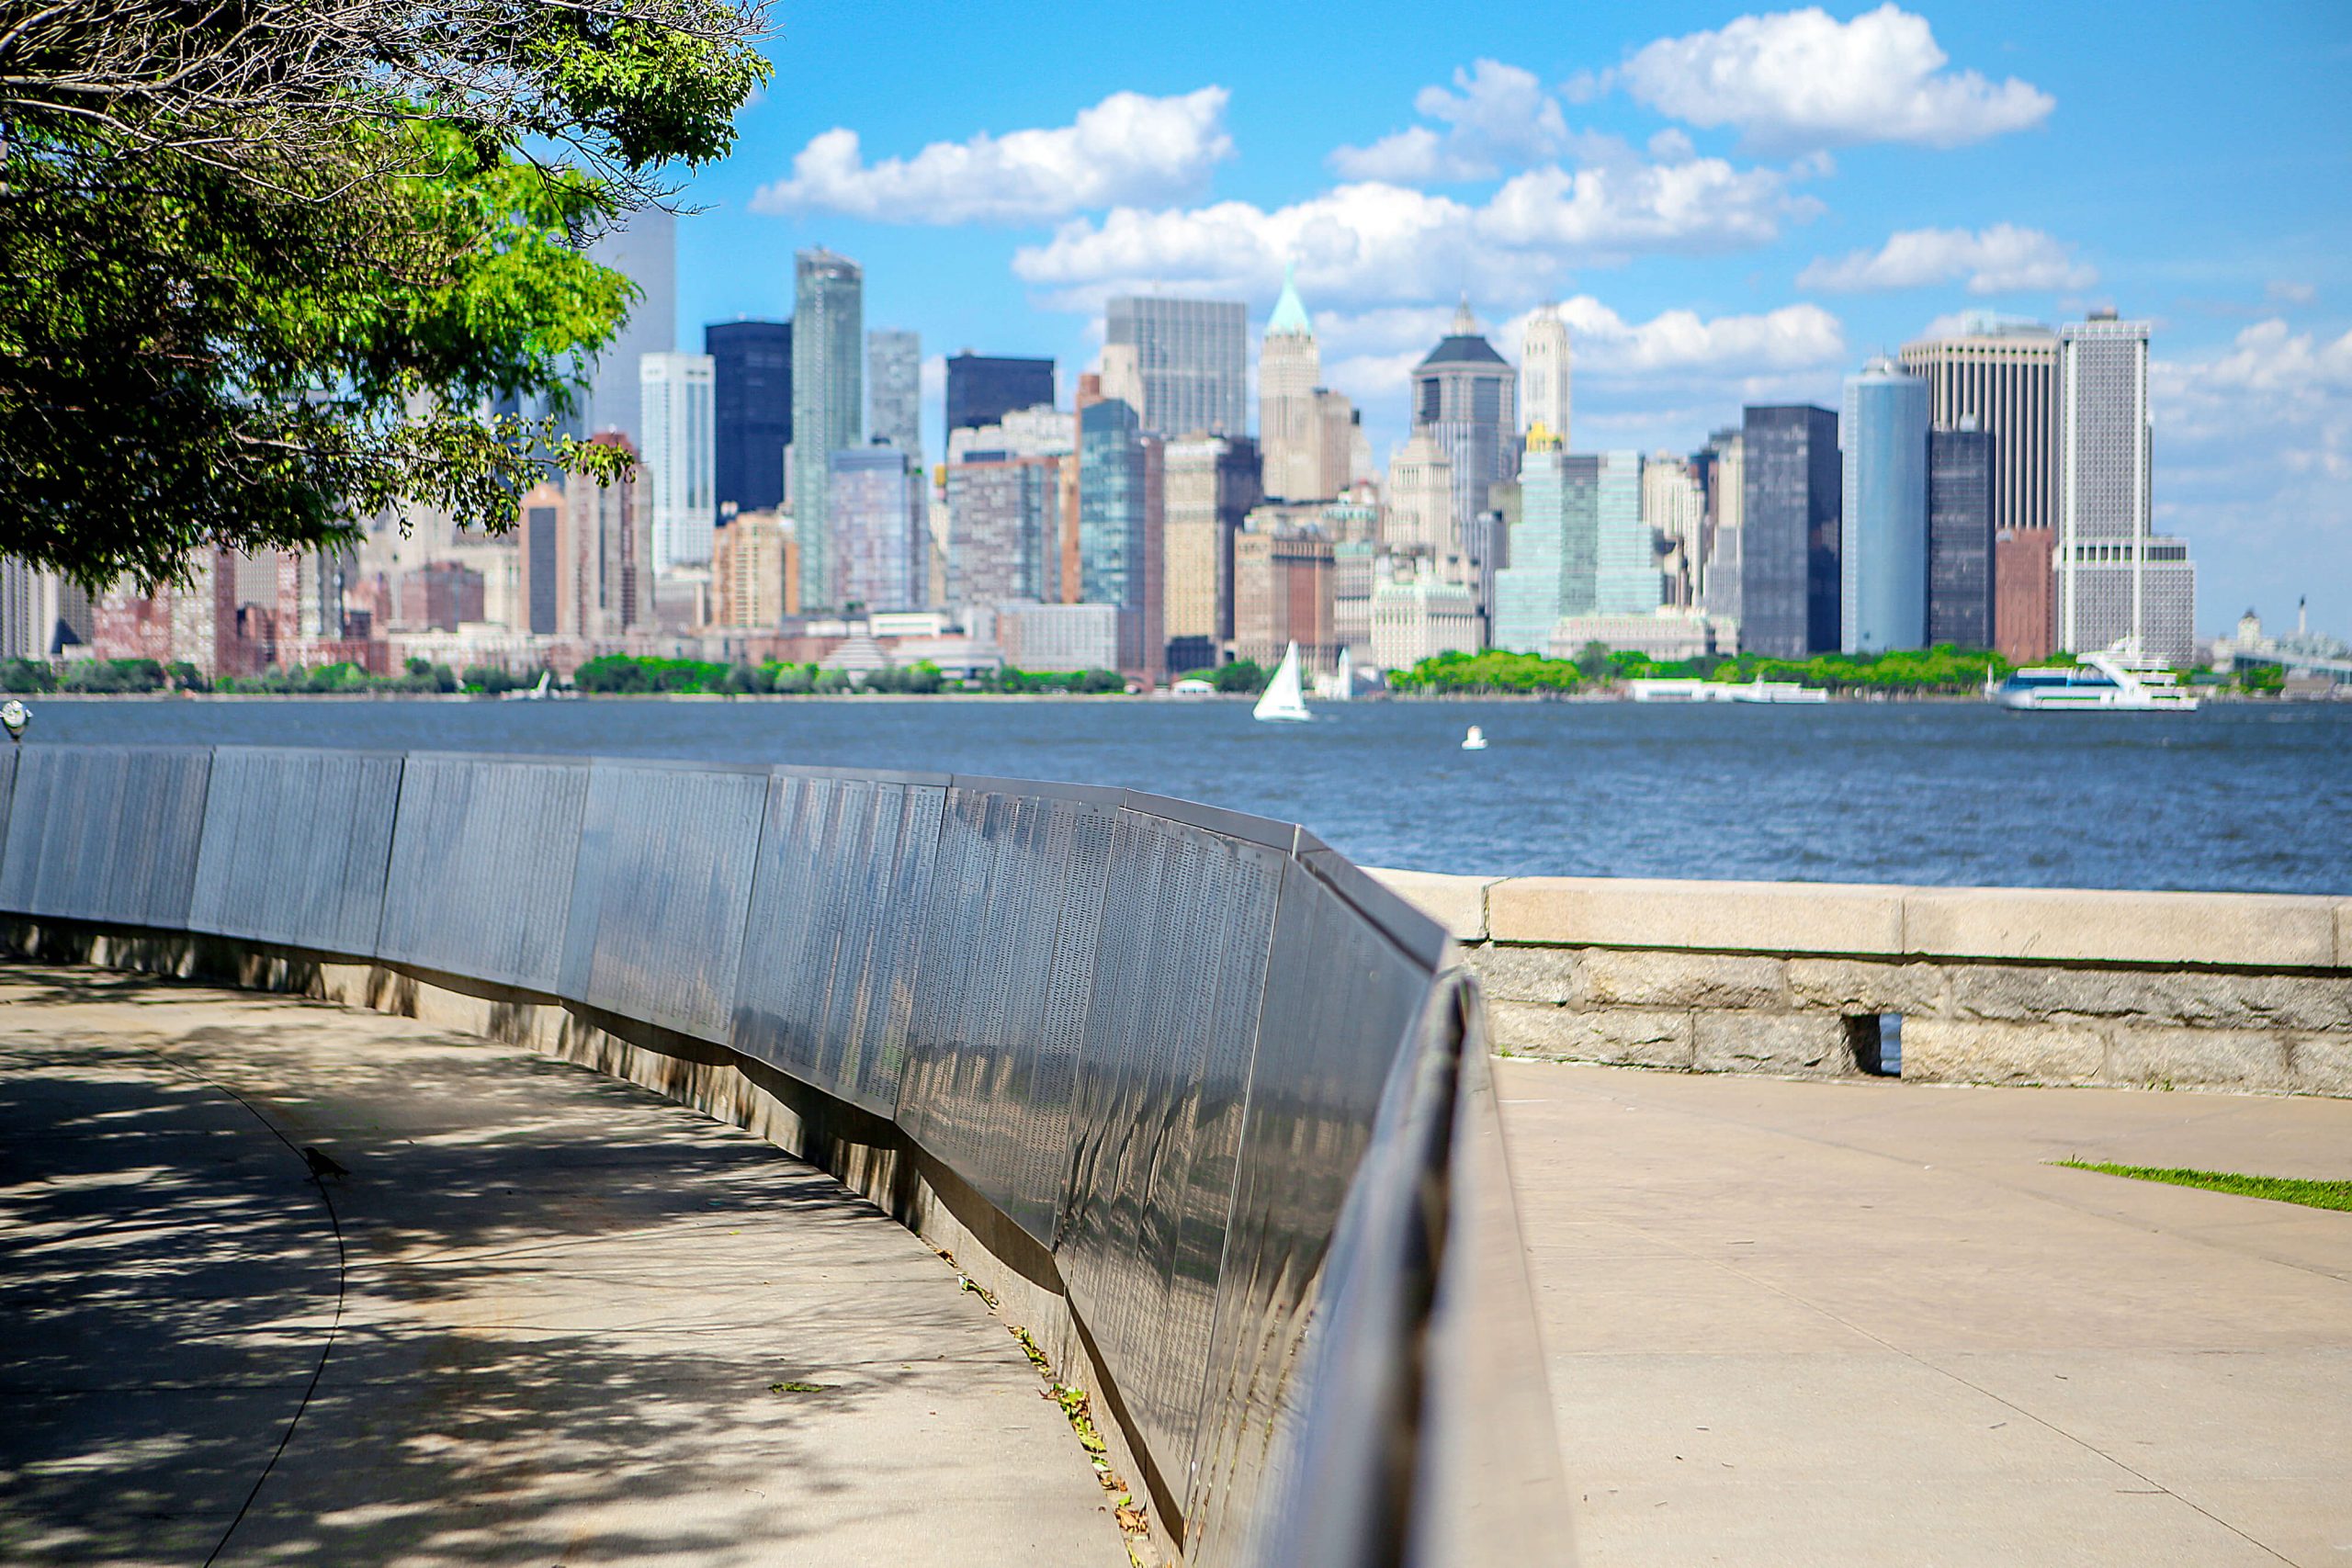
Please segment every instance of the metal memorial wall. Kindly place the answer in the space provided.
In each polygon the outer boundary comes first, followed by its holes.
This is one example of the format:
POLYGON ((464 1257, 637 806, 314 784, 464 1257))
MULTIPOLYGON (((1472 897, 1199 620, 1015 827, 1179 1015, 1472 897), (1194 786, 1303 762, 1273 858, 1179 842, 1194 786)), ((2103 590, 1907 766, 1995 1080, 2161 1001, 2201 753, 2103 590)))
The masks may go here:
POLYGON ((1474 987, 1453 964, 1444 934, 1303 829, 1135 792, 959 776, 470 755, 25 745, 0 763, 0 914, 251 942, 511 989, 710 1040, 893 1123, 1050 1253, 1110 1387, 1101 1402, 1149 1467, 1188 1563, 1564 1562, 1563 1492, 1474 987))

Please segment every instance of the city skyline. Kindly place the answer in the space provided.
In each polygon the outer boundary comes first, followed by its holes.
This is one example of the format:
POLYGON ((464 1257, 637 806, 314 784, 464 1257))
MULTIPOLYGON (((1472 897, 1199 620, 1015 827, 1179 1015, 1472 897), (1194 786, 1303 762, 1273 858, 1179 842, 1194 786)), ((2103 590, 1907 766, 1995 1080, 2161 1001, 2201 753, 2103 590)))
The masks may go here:
MULTIPOLYGON (((1355 400, 1381 467, 1407 435, 1405 372, 1438 336, 1464 288, 1492 338, 1515 358, 1524 313, 1557 298, 1577 357, 1577 447, 1694 450, 1746 402, 1836 402, 1847 373, 1968 310, 1996 309, 2057 324, 2106 302, 2154 324, 2155 528, 2199 544, 2200 632, 2219 631, 2250 603, 2279 619, 2306 590, 2323 624, 2352 623, 2352 506, 2336 482, 2352 458, 2352 333, 2344 333, 2341 203, 2310 200, 2324 159, 2293 151, 2346 112, 2316 88, 2345 29, 2322 26, 2286 44, 2284 17, 2252 17, 2229 45, 2274 62, 2261 91, 2218 77, 2204 83, 2249 134, 2274 124, 2287 147, 2250 166, 2217 155, 2190 125, 2145 118, 2139 95, 2200 64, 2193 20, 2086 41, 2089 22, 2020 9, 1880 8, 1866 12, 1603 13, 1541 30, 1504 6, 1464 17, 1358 20, 1385 41, 1317 73, 1264 64, 1211 26, 1178 29, 1124 83, 1120 52, 1018 34, 1075 69, 1060 73, 995 39, 910 61, 954 90, 876 96, 858 89, 874 45, 841 18, 811 15, 770 51, 795 86, 745 111, 743 145, 684 192, 707 211, 679 221, 680 336, 733 316, 789 315, 789 269, 744 266, 742 258, 821 243, 865 265, 870 314, 923 334, 925 449, 938 453, 942 355, 1051 355, 1070 385, 1099 352, 1103 299, 1148 289, 1245 301, 1252 348, 1294 259, 1334 388, 1355 400), (1781 77, 1799 46, 1873 63, 1838 93, 1800 105, 1781 77), (1702 104, 1685 89, 1702 68, 1738 85, 1702 104), (1121 247, 1152 254, 1150 273, 1120 263, 1121 247)), ((1301 17, 1295 40, 1331 42, 1335 22, 1301 17)))

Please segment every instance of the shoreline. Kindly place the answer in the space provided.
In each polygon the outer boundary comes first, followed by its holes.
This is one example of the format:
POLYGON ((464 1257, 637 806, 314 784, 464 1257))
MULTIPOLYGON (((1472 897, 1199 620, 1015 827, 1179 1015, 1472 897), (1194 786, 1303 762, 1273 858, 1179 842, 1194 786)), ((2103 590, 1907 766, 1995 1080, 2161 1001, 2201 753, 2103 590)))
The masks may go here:
MULTIPOLYGON (((1179 697, 1167 693, 846 693, 781 694, 667 693, 581 693, 553 701, 786 704, 804 703, 1153 703, 1181 706, 1255 703, 1257 694, 1221 694, 1179 697)), ((1520 693, 1376 694, 1350 699, 1354 702, 1408 704, 1623 705, 1662 708, 1836 705, 1992 705, 1979 694, 1928 693, 1829 694, 1826 704, 1749 704, 1673 701, 1638 703, 1629 693, 1608 691, 1565 694, 1520 693)), ((139 702, 371 704, 378 703, 481 704, 508 701, 503 694, 400 692, 285 693, 159 691, 141 693, 38 692, 11 694, 28 704, 139 702)), ((2318 698, 2294 699, 2218 691, 2199 691, 2200 703, 2322 707, 2344 699, 2318 698)), ((1346 705, 1325 701, 1319 707, 1346 705)))

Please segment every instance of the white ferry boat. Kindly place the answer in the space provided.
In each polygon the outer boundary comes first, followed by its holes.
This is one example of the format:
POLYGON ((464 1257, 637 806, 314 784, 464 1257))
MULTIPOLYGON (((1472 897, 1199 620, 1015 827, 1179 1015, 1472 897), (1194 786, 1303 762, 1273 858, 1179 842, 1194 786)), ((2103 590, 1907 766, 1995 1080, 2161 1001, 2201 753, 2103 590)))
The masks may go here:
POLYGON ((1756 704, 1792 704, 1805 705, 1826 704, 1829 694, 1826 689, 1808 687, 1797 681, 1768 681, 1759 676, 1748 682, 1730 684, 1729 700, 1735 703, 1756 704))
POLYGON ((2004 708, 2023 711, 2068 710, 2157 712, 2194 712, 2199 700, 2178 683, 2176 675, 2153 660, 2141 656, 2129 637, 2100 652, 2086 654, 2076 667, 2035 667, 2016 671, 1988 694, 2004 708))

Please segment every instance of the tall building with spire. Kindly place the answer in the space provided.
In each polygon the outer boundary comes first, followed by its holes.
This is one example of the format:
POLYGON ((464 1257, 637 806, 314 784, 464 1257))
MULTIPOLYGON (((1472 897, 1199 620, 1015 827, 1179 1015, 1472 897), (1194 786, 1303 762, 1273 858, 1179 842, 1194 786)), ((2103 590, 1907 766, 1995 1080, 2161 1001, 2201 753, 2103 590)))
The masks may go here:
POLYGON ((1448 333, 1413 371, 1412 432, 1427 435, 1450 463, 1453 502, 1436 551, 1440 575, 1472 587, 1482 624, 1492 615, 1489 593, 1503 547, 1501 527, 1488 522, 1489 493, 1497 483, 1517 478, 1519 452, 1516 373, 1483 335, 1464 295, 1448 333))
POLYGON ((1531 315, 1523 326, 1518 390, 1521 419, 1530 433, 1540 423, 1566 449, 1570 444, 1572 350, 1566 328, 1555 305, 1546 305, 1531 315))
POLYGON ((1325 487, 1323 439, 1317 399, 1321 381, 1319 350, 1309 318, 1296 290, 1293 270, 1286 268, 1283 286, 1262 338, 1260 363, 1260 439, 1263 455, 1265 492, 1275 499, 1295 501, 1317 499, 1333 492, 1325 487))

